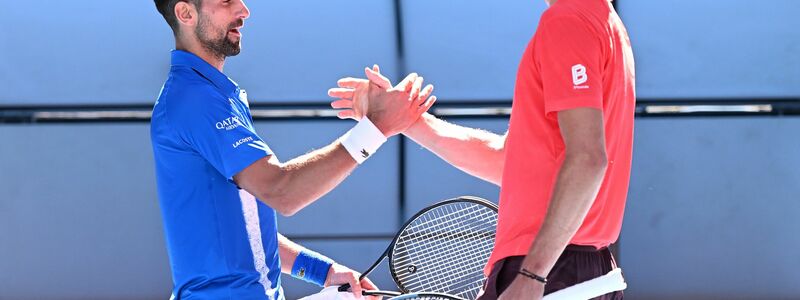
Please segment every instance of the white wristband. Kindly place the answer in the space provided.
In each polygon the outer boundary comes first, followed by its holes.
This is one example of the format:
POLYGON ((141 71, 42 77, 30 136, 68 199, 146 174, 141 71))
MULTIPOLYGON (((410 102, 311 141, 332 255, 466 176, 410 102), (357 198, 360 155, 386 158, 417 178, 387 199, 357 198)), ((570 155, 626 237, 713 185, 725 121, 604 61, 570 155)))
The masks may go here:
POLYGON ((384 135, 367 117, 363 117, 356 126, 355 126, 342 137, 341 143, 355 161, 359 164, 363 163, 366 159, 376 152, 381 145, 387 141, 387 139, 384 135))

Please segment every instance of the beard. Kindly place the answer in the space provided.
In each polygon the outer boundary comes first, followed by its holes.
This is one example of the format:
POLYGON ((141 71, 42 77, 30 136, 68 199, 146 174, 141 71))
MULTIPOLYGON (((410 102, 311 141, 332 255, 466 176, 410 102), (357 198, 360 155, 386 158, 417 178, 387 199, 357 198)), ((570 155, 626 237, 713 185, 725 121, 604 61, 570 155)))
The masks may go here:
POLYGON ((242 25, 243 21, 241 20, 232 23, 223 30, 215 28, 208 18, 207 18, 201 14, 198 21, 198 25, 195 30, 195 32, 202 46, 216 56, 222 59, 229 57, 238 55, 241 51, 241 40, 232 41, 228 36, 229 31, 234 28, 242 25), (221 32, 217 38, 212 34, 216 32, 221 32))

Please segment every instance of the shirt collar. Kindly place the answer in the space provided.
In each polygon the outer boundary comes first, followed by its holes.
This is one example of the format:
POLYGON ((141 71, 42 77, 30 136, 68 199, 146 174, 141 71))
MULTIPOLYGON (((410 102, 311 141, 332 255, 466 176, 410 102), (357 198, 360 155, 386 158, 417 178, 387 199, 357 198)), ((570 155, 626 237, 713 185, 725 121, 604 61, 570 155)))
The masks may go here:
POLYGON ((181 50, 173 50, 171 53, 171 66, 186 66, 191 68, 213 83, 220 90, 227 94, 233 93, 238 89, 238 85, 232 80, 214 67, 199 57, 192 53, 181 50))

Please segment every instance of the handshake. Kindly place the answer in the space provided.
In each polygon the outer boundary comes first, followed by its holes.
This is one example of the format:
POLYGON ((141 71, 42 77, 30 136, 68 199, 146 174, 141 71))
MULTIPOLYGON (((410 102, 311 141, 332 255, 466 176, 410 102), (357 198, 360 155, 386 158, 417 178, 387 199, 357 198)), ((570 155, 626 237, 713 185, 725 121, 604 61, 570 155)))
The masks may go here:
POLYGON ((338 117, 342 119, 350 118, 358 121, 366 116, 387 138, 403 132, 416 122, 422 114, 426 112, 435 102, 437 98, 432 95, 433 85, 429 84, 423 88, 423 78, 415 73, 410 74, 396 86, 392 86, 391 81, 382 75, 378 66, 374 65, 372 69, 365 67, 366 79, 358 78, 343 78, 338 81, 338 88, 333 88, 328 91, 328 95, 336 99, 330 103, 332 107, 339 110, 338 117))

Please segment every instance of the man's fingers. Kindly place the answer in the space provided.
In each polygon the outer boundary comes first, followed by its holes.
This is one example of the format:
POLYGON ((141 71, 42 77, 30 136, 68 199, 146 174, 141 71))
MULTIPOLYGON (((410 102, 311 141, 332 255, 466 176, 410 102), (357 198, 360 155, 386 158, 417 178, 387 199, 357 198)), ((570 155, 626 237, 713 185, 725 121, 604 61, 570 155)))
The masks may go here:
POLYGON ((398 85, 394 87, 394 90, 402 91, 406 92, 410 91, 411 88, 416 79, 417 79, 418 75, 417 73, 411 73, 405 77, 398 85))
POLYGON ((380 69, 378 65, 376 64, 374 64, 372 69, 374 69, 372 70, 378 73, 380 73, 380 69))
POLYGON ((356 274, 350 273, 350 276, 348 276, 348 282, 351 286, 353 294, 358 298, 362 298, 362 288, 358 279, 358 275, 356 274))
POLYGON ((332 88, 328 90, 328 96, 335 98, 337 98, 352 99, 355 92, 355 90, 351 88, 332 88))
POLYGON ((420 91, 418 96, 414 100, 412 105, 421 106, 425 104, 426 100, 430 97, 432 93, 434 88, 432 84, 428 84, 425 88, 420 91))
MULTIPOLYGON (((411 92, 414 88, 414 86, 419 78, 422 77, 415 73, 413 74, 415 75, 414 77, 411 81, 410 79, 410 83, 405 85, 403 91, 407 93, 411 93, 411 92)), ((420 84, 421 86, 421 83, 420 84)))
POLYGON ((331 107, 335 109, 352 109, 353 104, 353 100, 344 99, 341 99, 331 102, 331 107))
POLYGON ((422 76, 419 76, 414 82, 410 91, 409 101, 414 101, 415 103, 417 99, 420 95, 420 90, 422 86, 424 79, 422 76))
POLYGON ((432 105, 436 102, 437 98, 436 96, 431 96, 421 105, 419 109, 423 111, 422 112, 428 111, 432 105))
POLYGON ((387 89, 391 88, 391 83, 388 78, 385 77, 381 74, 373 69, 365 68, 365 73, 370 82, 374 83, 375 84, 382 89, 387 89))
POLYGON ((419 105, 423 105, 425 101, 429 98, 432 93, 434 86, 430 84, 428 84, 425 88, 421 90, 419 95, 416 100, 416 103, 419 107, 419 105))
MULTIPOLYGON (((368 290, 379 290, 379 288, 367 278, 364 278, 361 282, 362 288, 368 290)), ((371 296, 367 299, 374 300, 379 300, 383 297, 377 296, 371 296)))
POLYGON ((337 117, 341 119, 356 119, 356 116, 354 111, 350 109, 346 109, 346 110, 339 111, 337 114, 337 117))
POLYGON ((370 280, 369 279, 365 277, 365 278, 361 280, 361 284, 362 288, 369 290, 378 290, 378 287, 370 280))
POLYGON ((338 86, 344 88, 356 88, 360 84, 367 81, 366 79, 349 77, 344 78, 340 79, 337 82, 338 86))

